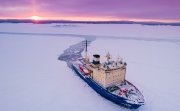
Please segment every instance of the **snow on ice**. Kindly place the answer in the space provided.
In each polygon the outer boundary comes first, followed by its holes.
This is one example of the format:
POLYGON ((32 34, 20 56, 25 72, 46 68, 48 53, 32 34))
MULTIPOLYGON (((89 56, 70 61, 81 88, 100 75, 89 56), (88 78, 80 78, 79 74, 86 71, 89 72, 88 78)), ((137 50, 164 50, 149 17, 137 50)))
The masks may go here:
POLYGON ((180 101, 180 80, 180 67, 180 49, 180 27, 172 26, 152 26, 116 24, 76 24, 78 27, 54 27, 58 24, 20 24, 2 23, 0 26, 0 110, 3 111, 33 111, 47 111, 72 110, 81 111, 85 110, 94 111, 120 111, 128 110, 109 101, 101 97, 82 80, 69 68, 68 68, 66 63, 58 60, 58 56, 66 49, 70 46, 84 40, 84 37, 97 37, 95 41, 92 42, 88 48, 90 57, 94 53, 98 53, 105 56, 105 54, 109 51, 115 59, 119 54, 127 64, 127 72, 126 79, 130 81, 142 91, 145 98, 146 104, 138 109, 138 111, 178 111, 180 108, 179 99, 180 101))

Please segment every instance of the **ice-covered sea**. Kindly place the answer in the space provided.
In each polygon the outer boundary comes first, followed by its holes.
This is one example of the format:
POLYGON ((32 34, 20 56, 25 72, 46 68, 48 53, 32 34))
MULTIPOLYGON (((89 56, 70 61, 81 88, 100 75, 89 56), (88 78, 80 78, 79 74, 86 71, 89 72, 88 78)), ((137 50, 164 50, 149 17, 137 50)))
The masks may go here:
POLYGON ((113 55, 111 56, 116 59, 119 54, 127 64, 127 70, 126 79, 130 81, 141 90, 147 103, 136 111, 179 111, 180 107, 180 74, 180 27, 172 26, 146 26, 135 24, 133 25, 127 24, 27 24, 19 23, 21 24, 1 23, 0 26, 0 111, 58 111, 62 110, 79 111, 128 111, 128 109, 123 108, 103 98, 94 91, 70 69, 68 68, 66 63, 58 60, 59 55, 70 46, 78 43, 82 41, 86 38, 96 38, 88 47, 89 56, 94 53, 97 53, 101 54, 102 62, 106 53, 109 52, 113 55))

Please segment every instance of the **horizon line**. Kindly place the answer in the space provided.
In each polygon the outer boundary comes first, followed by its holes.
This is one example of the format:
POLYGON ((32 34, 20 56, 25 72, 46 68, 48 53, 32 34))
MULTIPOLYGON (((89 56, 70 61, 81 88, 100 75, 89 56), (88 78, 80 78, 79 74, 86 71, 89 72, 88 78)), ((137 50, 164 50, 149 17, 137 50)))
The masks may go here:
POLYGON ((142 20, 130 20, 126 19, 122 20, 77 20, 63 19, 41 19, 35 20, 28 18, 0 18, 0 20, 16 20, 21 21, 26 20, 30 21, 34 23, 34 22, 37 23, 35 22, 39 23, 37 22, 50 21, 59 21, 60 23, 60 21, 64 22, 62 21, 67 22, 83 22, 81 23, 85 22, 83 23, 88 22, 132 22, 139 23, 143 22, 148 23, 180 23, 180 21, 176 21, 166 20, 168 21, 162 20, 144 20, 146 19, 142 20))

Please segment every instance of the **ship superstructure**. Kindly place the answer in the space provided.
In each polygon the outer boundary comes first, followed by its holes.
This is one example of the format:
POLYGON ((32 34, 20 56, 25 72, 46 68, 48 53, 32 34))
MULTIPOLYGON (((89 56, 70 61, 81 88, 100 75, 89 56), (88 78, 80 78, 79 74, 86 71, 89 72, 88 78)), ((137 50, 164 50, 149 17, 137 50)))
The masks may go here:
POLYGON ((84 62, 82 62, 85 68, 88 69, 91 78, 104 88, 111 86, 115 84, 120 84, 125 81, 126 65, 127 64, 118 59, 117 61, 110 60, 110 55, 109 53, 105 56, 107 56, 107 61, 103 63, 100 63, 100 55, 97 54, 93 55, 93 60, 92 62, 88 61, 86 61, 87 59, 84 60, 84 62))

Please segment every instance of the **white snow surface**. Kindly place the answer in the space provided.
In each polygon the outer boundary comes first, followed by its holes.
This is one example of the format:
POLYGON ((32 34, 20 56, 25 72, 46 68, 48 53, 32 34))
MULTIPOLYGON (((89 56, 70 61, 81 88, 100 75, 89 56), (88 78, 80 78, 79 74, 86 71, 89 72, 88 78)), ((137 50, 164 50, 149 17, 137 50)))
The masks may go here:
POLYGON ((5 23, 1 23, 0 26, 0 32, 7 32, 34 33, 40 33, 47 34, 45 33, 54 34, 69 34, 84 35, 108 37, 124 37, 143 38, 148 38, 153 39, 151 38, 160 39, 176 39, 180 40, 180 36, 179 38, 180 32, 180 27, 178 26, 153 26, 148 25, 130 24, 72 24, 58 24, 54 23, 50 24, 41 24, 21 23, 17 24, 5 23), (55 27, 58 25, 60 27, 55 27))
POLYGON ((53 27, 57 24, 22 24, 0 23, 0 111, 58 111, 62 110, 75 111, 129 111, 127 109, 117 105, 103 98, 92 89, 71 70, 67 67, 66 63, 58 60, 57 59, 60 54, 71 45, 75 44, 85 39, 72 36, 75 35, 107 36, 107 38, 97 38, 88 48, 89 57, 90 55, 96 53, 101 54, 101 61, 103 61, 105 54, 109 51, 115 59, 119 54, 127 64, 127 70, 126 79, 135 85, 143 94, 145 98, 146 104, 138 109, 136 111, 179 111, 180 107, 180 74, 180 41, 180 27, 172 26, 154 26, 111 24, 78 24, 74 27, 53 27), (43 33, 58 34, 73 34, 70 36, 49 36, 25 34, 24 35, 14 34, 11 32, 26 33, 43 33), (135 37, 142 38, 142 40, 121 39, 113 39, 109 37, 135 37), (145 38, 153 38, 153 41, 143 40, 145 38), (159 38, 167 40, 167 41, 157 41, 159 38), (10 34, 2 34, 1 32, 7 32, 10 34), (175 41, 168 41, 170 39, 175 41))

